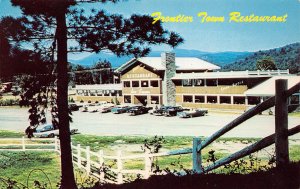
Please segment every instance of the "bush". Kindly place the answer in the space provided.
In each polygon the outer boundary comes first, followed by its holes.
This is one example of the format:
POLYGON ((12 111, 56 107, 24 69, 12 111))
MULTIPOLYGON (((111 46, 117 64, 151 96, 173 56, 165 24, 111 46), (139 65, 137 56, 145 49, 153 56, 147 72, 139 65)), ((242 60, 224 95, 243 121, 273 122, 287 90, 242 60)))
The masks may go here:
POLYGON ((15 99, 17 100, 11 99, 7 99, 5 100, 0 100, 0 106, 8 106, 19 105, 19 100, 15 99))

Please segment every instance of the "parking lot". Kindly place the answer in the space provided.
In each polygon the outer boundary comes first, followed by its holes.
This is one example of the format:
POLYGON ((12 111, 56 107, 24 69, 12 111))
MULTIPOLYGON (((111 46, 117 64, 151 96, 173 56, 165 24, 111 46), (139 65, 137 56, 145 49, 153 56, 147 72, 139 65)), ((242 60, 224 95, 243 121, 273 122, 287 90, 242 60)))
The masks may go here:
MULTIPOLYGON (((149 114, 134 116, 129 116, 128 114, 96 113, 81 112, 77 111, 73 113, 73 122, 71 126, 78 129, 82 134, 101 135, 151 135, 174 136, 209 136, 240 115, 241 114, 223 113, 214 113, 210 112, 205 116, 186 119, 175 117, 154 116, 149 114)), ((259 115, 247 121, 238 127, 227 133, 225 136, 230 137, 263 137, 275 132, 274 126, 275 122, 274 116, 264 115, 259 115)), ((26 108, 0 108, 0 130, 11 130, 23 132, 28 124, 28 114, 26 108)), ((289 126, 291 127, 300 123, 300 117, 289 117, 289 126)), ((300 133, 291 137, 294 138, 300 139, 300 133)))

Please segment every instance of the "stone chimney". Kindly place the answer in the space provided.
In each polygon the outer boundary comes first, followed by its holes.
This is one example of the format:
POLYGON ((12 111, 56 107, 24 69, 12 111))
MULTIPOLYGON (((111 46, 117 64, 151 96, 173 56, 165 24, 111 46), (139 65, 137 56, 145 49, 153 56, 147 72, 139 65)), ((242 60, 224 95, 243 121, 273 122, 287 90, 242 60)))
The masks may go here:
POLYGON ((165 71, 163 80, 162 84, 163 98, 163 103, 164 105, 175 106, 176 104, 176 94, 175 85, 171 79, 171 78, 175 76, 176 72, 175 57, 175 53, 167 52, 161 54, 162 65, 165 67, 165 71))

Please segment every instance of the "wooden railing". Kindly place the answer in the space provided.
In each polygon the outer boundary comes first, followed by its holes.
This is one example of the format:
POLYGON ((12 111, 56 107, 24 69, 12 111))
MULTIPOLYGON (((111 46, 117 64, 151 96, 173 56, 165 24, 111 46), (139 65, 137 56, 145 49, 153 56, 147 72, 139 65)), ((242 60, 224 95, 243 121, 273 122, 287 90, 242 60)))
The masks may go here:
POLYGON ((57 137, 53 138, 34 138, 30 139, 23 137, 21 138, 1 138, 0 141, 0 151, 43 151, 47 150, 50 151, 54 151, 59 152, 60 147, 59 145, 59 141, 57 137), (47 142, 49 143, 44 143, 47 142))

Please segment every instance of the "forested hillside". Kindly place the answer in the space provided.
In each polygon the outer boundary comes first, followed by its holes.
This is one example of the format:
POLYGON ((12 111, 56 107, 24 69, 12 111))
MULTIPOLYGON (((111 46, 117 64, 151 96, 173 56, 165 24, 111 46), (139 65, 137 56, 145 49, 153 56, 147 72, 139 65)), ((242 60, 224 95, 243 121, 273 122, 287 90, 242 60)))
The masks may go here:
POLYGON ((274 61, 276 65, 277 69, 289 69, 291 74, 292 73, 299 73, 300 71, 300 43, 296 43, 288 45, 282 47, 269 50, 259 51, 252 54, 251 54, 243 59, 237 61, 231 64, 229 64, 223 67, 223 70, 256 70, 256 64, 257 60, 260 60, 266 57, 271 57, 274 61))

